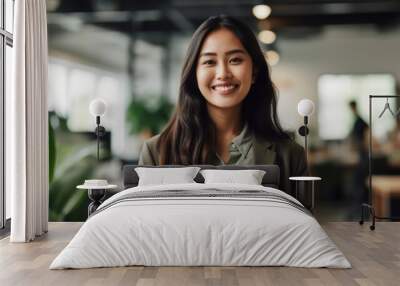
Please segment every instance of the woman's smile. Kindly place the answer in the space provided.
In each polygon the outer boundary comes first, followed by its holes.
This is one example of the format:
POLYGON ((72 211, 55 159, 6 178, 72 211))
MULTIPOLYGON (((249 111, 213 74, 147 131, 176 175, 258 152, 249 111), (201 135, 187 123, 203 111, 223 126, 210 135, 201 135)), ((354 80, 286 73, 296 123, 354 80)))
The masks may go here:
POLYGON ((237 91, 239 87, 239 85, 238 84, 228 83, 221 83, 210 86, 212 89, 219 94, 224 95, 229 95, 237 91))

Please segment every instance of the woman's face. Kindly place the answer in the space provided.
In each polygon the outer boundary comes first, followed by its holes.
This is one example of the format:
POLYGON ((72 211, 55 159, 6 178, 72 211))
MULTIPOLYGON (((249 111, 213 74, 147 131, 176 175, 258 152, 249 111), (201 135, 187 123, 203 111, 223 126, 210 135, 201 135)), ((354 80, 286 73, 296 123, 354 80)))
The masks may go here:
POLYGON ((253 74, 253 67, 252 60, 240 41, 229 29, 222 28, 210 33, 205 39, 200 51, 196 69, 196 76, 199 89, 210 107, 225 109, 236 107, 240 105, 247 95, 251 87, 253 74))

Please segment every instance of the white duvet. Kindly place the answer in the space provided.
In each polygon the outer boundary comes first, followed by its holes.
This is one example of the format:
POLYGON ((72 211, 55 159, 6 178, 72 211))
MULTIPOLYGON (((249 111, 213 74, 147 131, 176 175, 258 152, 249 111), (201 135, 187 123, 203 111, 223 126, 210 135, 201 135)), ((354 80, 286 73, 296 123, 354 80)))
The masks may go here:
POLYGON ((125 190, 115 195, 106 201, 99 207, 100 211, 85 222, 72 240, 50 265, 50 269, 103 267, 135 265, 156 266, 269 266, 317 267, 350 268, 350 263, 327 235, 313 216, 291 205, 278 200, 265 200, 261 198, 231 197, 191 197, 155 198, 117 201, 122 198, 138 192, 154 191, 185 190, 204 192, 211 189, 222 191, 256 190, 279 196, 298 204, 301 204, 288 195, 276 189, 253 185, 221 184, 194 184, 189 184, 137 187, 125 190))

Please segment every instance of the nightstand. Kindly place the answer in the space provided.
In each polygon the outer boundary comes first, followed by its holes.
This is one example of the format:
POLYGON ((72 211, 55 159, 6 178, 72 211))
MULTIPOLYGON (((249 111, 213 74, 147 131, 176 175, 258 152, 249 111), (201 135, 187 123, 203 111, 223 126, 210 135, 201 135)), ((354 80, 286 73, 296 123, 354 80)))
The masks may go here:
POLYGON ((117 188, 117 185, 109 185, 106 180, 85 180, 85 184, 77 186, 76 188, 80 190, 85 189, 87 190, 89 199, 91 201, 88 207, 88 217, 98 208, 103 201, 106 195, 107 191, 108 190, 117 188))
POLYGON ((320 177, 306 176, 300 176, 296 177, 289 177, 289 180, 294 182, 295 184, 295 198, 299 200, 300 201, 312 212, 314 211, 315 205, 315 188, 316 182, 322 180, 320 177), (309 203, 302 201, 304 202, 301 201, 301 197, 309 197, 309 196, 310 191, 311 193, 311 202, 309 203))

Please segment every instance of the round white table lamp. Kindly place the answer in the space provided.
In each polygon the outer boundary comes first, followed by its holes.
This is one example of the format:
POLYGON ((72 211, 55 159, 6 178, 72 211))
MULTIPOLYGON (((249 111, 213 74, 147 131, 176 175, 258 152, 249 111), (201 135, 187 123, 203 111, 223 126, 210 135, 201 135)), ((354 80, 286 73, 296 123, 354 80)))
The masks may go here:
POLYGON ((308 152, 307 135, 309 134, 309 130, 307 126, 308 124, 308 117, 313 114, 315 106, 314 105, 313 101, 312 101, 308 99, 302 99, 298 104, 297 108, 300 115, 304 117, 304 126, 300 127, 298 131, 301 136, 304 136, 305 140, 305 146, 304 146, 306 153, 306 162, 308 162, 308 152))
POLYGON ((315 106, 314 105, 313 101, 312 101, 308 99, 302 99, 298 104, 298 113, 303 116, 309 116, 313 114, 315 106))
POLYGON ((90 102, 89 109, 90 113, 95 117, 104 115, 106 111, 106 103, 101 99, 95 99, 90 102))

